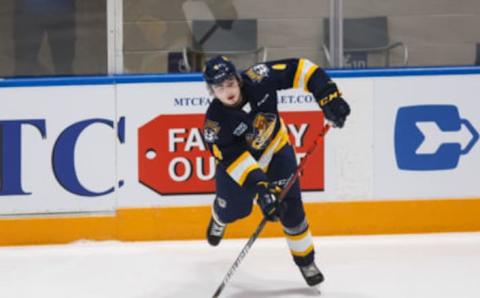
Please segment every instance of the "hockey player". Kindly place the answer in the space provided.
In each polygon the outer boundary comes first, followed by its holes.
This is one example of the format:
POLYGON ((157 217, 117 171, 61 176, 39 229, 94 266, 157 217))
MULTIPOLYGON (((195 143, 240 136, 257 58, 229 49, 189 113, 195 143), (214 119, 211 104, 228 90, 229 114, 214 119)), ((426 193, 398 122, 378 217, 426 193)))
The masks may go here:
POLYGON ((233 63, 223 56, 218 56, 207 61, 203 75, 210 93, 215 97, 207 110, 204 126, 204 138, 217 162, 216 175, 216 197, 213 203, 212 216, 207 229, 207 241, 214 246, 218 245, 224 234, 227 225, 250 214, 254 201, 258 204, 266 219, 273 221, 280 220, 295 263, 299 268, 308 285, 313 286, 322 282, 324 278, 314 262, 314 248, 303 206, 299 181, 297 180, 281 203, 277 201, 277 196, 285 182, 297 168, 294 149, 289 140, 286 127, 279 114, 277 104, 277 91, 282 89, 303 88, 313 94, 323 111, 326 119, 336 127, 341 128, 350 112, 349 106, 341 96, 336 85, 322 69, 307 59, 288 59, 254 65, 242 73, 238 73, 233 63))

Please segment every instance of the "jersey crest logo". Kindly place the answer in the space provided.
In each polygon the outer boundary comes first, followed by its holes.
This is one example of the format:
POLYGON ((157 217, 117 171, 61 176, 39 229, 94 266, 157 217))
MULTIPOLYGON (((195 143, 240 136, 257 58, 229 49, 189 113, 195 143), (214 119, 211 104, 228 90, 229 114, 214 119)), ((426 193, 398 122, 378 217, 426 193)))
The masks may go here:
POLYGON ((246 75, 254 82, 260 83, 258 82, 260 82, 269 75, 269 69, 266 64, 258 64, 253 66, 246 71, 246 75))
POLYGON ((204 138, 206 142, 210 143, 214 143, 218 138, 218 134, 220 130, 220 126, 219 126, 218 122, 213 121, 209 119, 207 119, 205 123, 204 130, 204 138))
POLYGON ((273 132, 275 128, 277 117, 274 113, 258 113, 255 118, 253 122, 253 132, 246 135, 247 142, 253 149, 257 150, 261 150, 265 148, 269 143, 272 137, 273 132))

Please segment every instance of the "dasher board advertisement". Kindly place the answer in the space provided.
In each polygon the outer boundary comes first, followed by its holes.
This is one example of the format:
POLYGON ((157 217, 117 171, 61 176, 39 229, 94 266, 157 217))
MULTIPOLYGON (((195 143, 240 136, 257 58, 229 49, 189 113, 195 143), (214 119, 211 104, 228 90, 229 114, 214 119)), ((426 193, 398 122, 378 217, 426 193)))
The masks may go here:
POLYGON ((114 210, 115 202, 114 192, 117 183, 115 179, 116 161, 115 152, 116 144, 121 142, 122 130, 117 133, 118 121, 115 117, 115 107, 114 88, 111 84, 100 86, 67 86, 43 87, 0 88, 0 162, 0 215, 17 214, 71 213, 94 212, 110 212, 114 210))
POLYGON ((436 76, 392 78, 377 78, 375 86, 375 129, 374 150, 375 196, 386 199, 473 198, 480 194, 480 186, 478 182, 480 163, 480 146, 479 142, 480 122, 480 101, 476 98, 480 76, 473 75, 469 76, 436 76))

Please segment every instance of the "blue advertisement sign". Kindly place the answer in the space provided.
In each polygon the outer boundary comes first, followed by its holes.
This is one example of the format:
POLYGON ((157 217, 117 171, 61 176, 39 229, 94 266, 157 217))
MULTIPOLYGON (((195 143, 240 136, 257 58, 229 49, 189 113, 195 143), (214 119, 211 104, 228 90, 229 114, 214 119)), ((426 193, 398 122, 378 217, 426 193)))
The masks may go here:
POLYGON ((415 171, 434 171, 455 169, 458 165, 460 158, 469 153, 479 139, 479 133, 467 119, 462 119, 457 107, 453 105, 419 105, 399 108, 396 116, 394 137, 396 162, 399 169, 415 171), (430 138, 435 137, 430 135, 426 135, 418 123, 433 122, 439 128, 442 133, 447 133, 461 132, 465 127, 469 132, 472 138, 465 144, 456 141, 440 143, 436 151, 428 153, 419 152, 419 147, 430 138))

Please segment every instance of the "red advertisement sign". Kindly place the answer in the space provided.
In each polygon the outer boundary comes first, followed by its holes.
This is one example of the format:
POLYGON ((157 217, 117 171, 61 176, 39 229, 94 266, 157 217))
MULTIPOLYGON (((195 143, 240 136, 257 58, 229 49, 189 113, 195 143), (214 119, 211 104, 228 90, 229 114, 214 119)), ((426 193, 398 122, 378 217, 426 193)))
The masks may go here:
MULTIPOLYGON (((204 114, 186 114, 181 115, 160 115, 139 128, 138 134, 139 138, 138 143, 139 179, 142 184, 163 195, 206 193, 213 193, 215 188, 214 176, 215 172, 215 160, 211 155, 202 137, 202 132, 204 121, 204 114)), ((296 151, 298 161, 303 157, 323 127, 324 120, 322 111, 309 112, 286 112, 281 114, 288 128, 290 140, 296 151)), ((324 144, 322 139, 305 167, 301 180, 302 190, 324 190, 324 144)))

